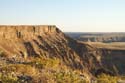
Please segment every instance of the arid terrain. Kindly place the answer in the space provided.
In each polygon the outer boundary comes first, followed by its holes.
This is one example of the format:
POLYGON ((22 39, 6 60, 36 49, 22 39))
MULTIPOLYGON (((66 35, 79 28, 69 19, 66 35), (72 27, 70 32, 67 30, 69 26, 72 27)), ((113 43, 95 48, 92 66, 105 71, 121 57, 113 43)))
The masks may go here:
POLYGON ((94 32, 82 32, 84 33, 80 32, 66 32, 65 34, 69 35, 69 36, 74 38, 75 39, 80 40, 85 42, 89 41, 94 42, 102 42, 106 43, 115 42, 125 42, 125 33, 123 32, 106 32, 108 33, 104 32, 106 33, 102 32, 96 32, 98 33, 94 32))
POLYGON ((115 32, 117 33, 113 32, 115 33, 103 33, 99 32, 101 33, 66 33, 66 34, 75 39, 81 42, 89 45, 95 48, 101 52, 101 56, 102 64, 104 64, 103 67, 105 66, 106 67, 109 69, 110 69, 110 67, 112 72, 114 67, 115 68, 114 71, 116 71, 118 75, 119 74, 125 75, 124 71, 125 67, 124 63, 125 63, 124 59, 125 57, 125 43, 124 39, 125 37, 125 33, 121 33, 115 32))
POLYGON ((54 25, 19 25, 15 26, 9 25, 1 25, 0 28, 0 81, 3 83, 91 83, 91 81, 95 81, 98 83, 115 83, 123 79, 121 77, 122 75, 124 79, 125 71, 125 59, 124 61, 125 55, 125 44, 123 43, 102 43, 102 41, 94 42, 89 41, 85 42, 86 41, 81 41, 78 36, 71 34, 65 34, 54 25))

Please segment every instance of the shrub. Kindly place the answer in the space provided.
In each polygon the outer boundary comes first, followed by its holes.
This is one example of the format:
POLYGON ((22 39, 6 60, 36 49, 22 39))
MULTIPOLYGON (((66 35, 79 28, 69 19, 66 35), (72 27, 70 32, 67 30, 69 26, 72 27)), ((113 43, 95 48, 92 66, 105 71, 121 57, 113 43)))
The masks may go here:
POLYGON ((29 64, 36 67, 37 68, 41 69, 44 68, 54 68, 58 67, 60 62, 59 59, 55 58, 51 59, 52 58, 33 58, 29 64))
POLYGON ((88 83, 88 81, 80 77, 80 75, 75 73, 72 71, 67 72, 63 71, 59 72, 55 74, 57 83, 88 83))
POLYGON ((2 51, 0 51, 0 57, 7 57, 7 55, 2 51))
POLYGON ((12 74, 8 73, 4 74, 0 73, 0 79, 2 83, 19 83, 17 81, 17 77, 12 76, 12 74))

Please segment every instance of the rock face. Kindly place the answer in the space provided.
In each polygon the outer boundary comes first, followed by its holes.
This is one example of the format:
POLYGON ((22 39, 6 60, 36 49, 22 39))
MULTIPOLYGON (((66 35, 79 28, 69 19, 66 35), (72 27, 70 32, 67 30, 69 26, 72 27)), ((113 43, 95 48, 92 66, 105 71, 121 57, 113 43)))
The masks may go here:
POLYGON ((116 72, 116 74, 125 75, 125 70, 124 72, 125 68, 125 63, 124 65, 125 61, 124 58, 125 60, 125 50, 120 49, 122 50, 118 49, 111 49, 101 48, 100 51, 101 51, 103 56, 102 57, 102 62, 101 60, 103 67, 104 67, 109 69, 113 71, 111 72, 116 72))
POLYGON ((25 55, 22 53, 26 52, 26 54, 31 54, 29 55, 36 54, 38 53, 35 53, 34 49, 30 42, 31 42, 41 36, 45 36, 47 34, 55 34, 59 32, 60 31, 56 28, 57 27, 53 25, 47 26, 47 25, 31 26, 24 26, 26 25, 19 26, 15 26, 3 25, 5 26, 0 26, 0 41, 1 39, 0 43, 1 45, 0 47, 6 52, 10 55, 19 54, 19 55, 21 54, 25 55), (29 51, 33 53, 28 53, 29 49, 32 51, 29 51))
POLYGON ((0 26, 0 36, 1 38, 10 39, 15 39, 20 38, 24 39, 27 38, 31 38, 35 36, 41 35, 47 33, 57 33, 59 30, 55 27, 57 26, 52 25, 48 26, 46 25, 43 25, 39 26, 0 26))
POLYGON ((56 26, 52 25, 40 25, 34 26, 36 25, 26 26, 28 25, 15 26, 3 25, 5 26, 0 26, 0 49, 5 52, 8 56, 9 57, 22 57, 24 58, 32 56, 33 57, 42 57, 40 56, 49 57, 57 57, 61 59, 66 64, 72 67, 73 68, 78 68, 82 69, 83 67, 83 65, 79 63, 83 63, 80 60, 80 58, 76 52, 69 46, 69 38, 64 35, 56 26))

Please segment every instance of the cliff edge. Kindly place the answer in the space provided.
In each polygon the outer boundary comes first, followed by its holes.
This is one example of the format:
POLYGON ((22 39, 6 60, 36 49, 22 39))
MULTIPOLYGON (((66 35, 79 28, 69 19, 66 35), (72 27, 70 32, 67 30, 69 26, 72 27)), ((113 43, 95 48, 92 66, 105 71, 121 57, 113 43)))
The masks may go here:
POLYGON ((32 26, 28 25, 23 25, 13 26, 9 25, 11 26, 7 25, 0 25, 0 38, 11 39, 11 38, 14 39, 21 38, 26 39, 24 38, 29 38, 40 35, 47 34, 59 33, 60 32, 58 28, 54 25, 30 25, 32 26))

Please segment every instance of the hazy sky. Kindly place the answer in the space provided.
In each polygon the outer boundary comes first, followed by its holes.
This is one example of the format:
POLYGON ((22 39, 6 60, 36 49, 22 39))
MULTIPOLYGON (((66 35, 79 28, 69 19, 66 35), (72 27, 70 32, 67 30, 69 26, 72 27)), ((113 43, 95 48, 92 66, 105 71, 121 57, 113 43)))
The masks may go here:
POLYGON ((42 25, 49 24, 56 25, 63 31, 82 32, 99 32, 97 31, 106 32, 125 32, 125 0, 0 0, 0 24, 24 24, 38 24, 42 25))

